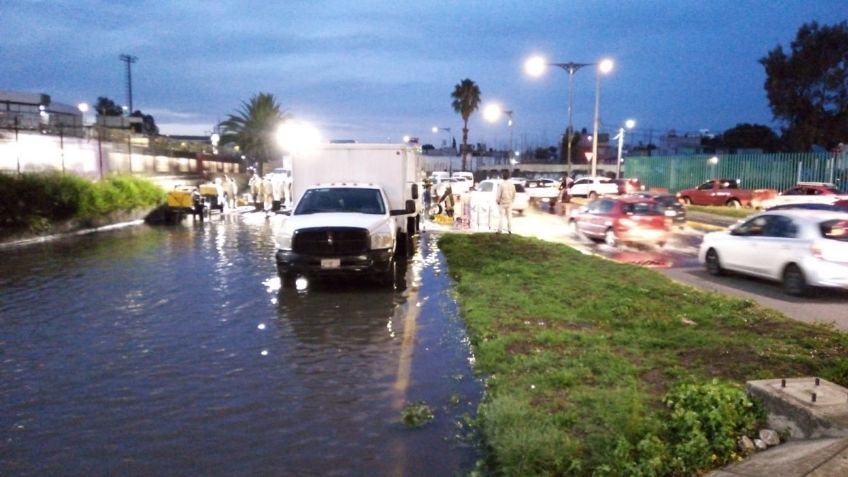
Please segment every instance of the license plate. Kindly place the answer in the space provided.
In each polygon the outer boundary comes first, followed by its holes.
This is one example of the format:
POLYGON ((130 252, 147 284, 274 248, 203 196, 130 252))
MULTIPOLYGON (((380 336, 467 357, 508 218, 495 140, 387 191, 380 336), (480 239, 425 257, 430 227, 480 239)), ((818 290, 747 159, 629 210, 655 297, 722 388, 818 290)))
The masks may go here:
POLYGON ((327 259, 321 259, 321 269, 336 269, 340 267, 340 258, 329 258, 327 259))

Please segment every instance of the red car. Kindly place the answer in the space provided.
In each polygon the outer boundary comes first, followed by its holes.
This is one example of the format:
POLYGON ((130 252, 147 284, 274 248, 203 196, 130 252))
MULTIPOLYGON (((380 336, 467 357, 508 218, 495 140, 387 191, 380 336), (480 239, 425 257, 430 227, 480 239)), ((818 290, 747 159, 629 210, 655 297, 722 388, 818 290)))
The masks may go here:
POLYGON ((591 202, 573 212, 569 220, 569 227, 574 235, 584 235, 592 239, 603 240, 607 245, 615 246, 621 243, 631 243, 654 244, 662 248, 669 239, 671 234, 670 223, 666 219, 663 209, 652 199, 634 196, 617 198, 604 197, 591 202))

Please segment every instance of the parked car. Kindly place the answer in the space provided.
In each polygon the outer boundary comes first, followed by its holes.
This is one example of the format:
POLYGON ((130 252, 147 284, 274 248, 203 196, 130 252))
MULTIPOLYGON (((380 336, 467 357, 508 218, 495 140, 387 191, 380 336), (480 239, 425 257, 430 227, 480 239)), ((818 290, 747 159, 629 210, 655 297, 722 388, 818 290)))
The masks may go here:
POLYGON ((612 180, 618 185, 618 193, 623 195, 624 194, 629 194, 641 191, 643 190, 643 186, 638 178, 629 178, 625 179, 616 179, 612 180))
POLYGON ((543 202, 547 202, 553 205, 556 203, 560 195, 559 182, 549 179, 531 179, 526 181, 525 186, 524 186, 529 196, 530 203, 543 202))
POLYGON ((569 228, 574 235, 584 235, 592 239, 602 239, 607 245, 615 246, 621 243, 633 243, 652 244, 661 247, 665 245, 671 236, 670 228, 666 221, 666 217, 660 207, 653 199, 636 196, 625 196, 618 198, 605 197, 595 200, 584 206, 574 211, 569 219, 569 228))
MULTIPOLYGON (((470 197, 472 207, 476 207, 480 209, 497 208, 495 196, 497 191, 497 187, 501 180, 497 179, 488 179, 480 182, 473 192, 471 192, 470 197)), ((524 187, 520 184, 514 184, 516 189, 516 195, 513 204, 513 211, 521 215, 525 209, 529 208, 529 197, 524 187)))
POLYGON ((795 203, 831 203, 837 200, 844 199, 848 199, 848 194, 844 194, 835 187, 834 184, 821 182, 799 182, 794 186, 782 192, 775 197, 760 201, 754 201, 752 204, 755 208, 770 209, 776 206, 795 203))
POLYGON ((761 201, 776 196, 776 191, 769 189, 750 190, 741 188, 741 179, 711 179, 694 188, 681 190, 676 195, 680 201, 687 205, 727 206, 736 207, 750 207, 754 199, 761 201))
POLYGON ((705 235, 699 250, 699 260, 712 275, 719 275, 727 271, 732 271, 782 282, 784 292, 793 295, 802 295, 812 286, 848 289, 848 214, 833 211, 787 209, 759 213, 726 231, 709 233, 705 235))
POLYGON ((593 200, 599 196, 604 195, 618 195, 620 186, 611 179, 604 177, 583 177, 576 180, 569 189, 569 195, 573 197, 586 197, 593 200))
POLYGON ((644 198, 653 199, 660 208, 667 219, 670 219, 673 224, 681 226, 684 225, 687 219, 686 214, 686 209, 677 199, 674 195, 655 192, 648 192, 642 191, 630 195, 644 198))
POLYGON ((468 192, 472 189, 473 183, 463 177, 453 177, 447 180, 451 185, 454 194, 463 194, 468 192))
POLYGON ((792 203, 773 206, 768 209, 769 211, 791 209, 818 210, 822 210, 844 212, 848 213, 848 199, 840 199, 842 200, 837 200, 831 203, 819 203, 815 202, 803 203, 792 203))

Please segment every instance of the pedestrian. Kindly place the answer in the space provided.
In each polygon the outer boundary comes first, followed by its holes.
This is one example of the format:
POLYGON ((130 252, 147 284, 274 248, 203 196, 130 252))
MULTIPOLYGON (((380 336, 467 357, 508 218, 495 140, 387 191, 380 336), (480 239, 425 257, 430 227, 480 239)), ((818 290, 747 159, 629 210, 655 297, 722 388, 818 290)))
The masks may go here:
POLYGON ((225 179, 225 192, 227 196, 229 204, 228 203, 229 208, 234 210, 237 206, 237 193, 238 189, 236 181, 230 176, 226 174, 225 179))
POLYGON ((566 217, 570 215, 570 200, 571 198, 569 189, 573 183, 573 179, 567 176, 563 178, 563 179, 560 185, 560 190, 561 194, 560 198, 561 208, 561 215, 565 215, 566 217))
POLYGON ((251 195, 251 199, 254 204, 255 210, 260 210, 259 205, 262 187, 262 183, 261 179, 258 174, 254 170, 254 172, 248 183, 250 190, 251 195))
POLYGON ((509 172, 505 170, 502 174, 502 181, 498 184, 496 196, 496 200, 499 210, 498 233, 502 233, 504 218, 506 218, 506 225, 508 234, 511 234, 511 227, 512 205, 514 201, 516 193, 515 185, 509 179, 509 172))
POLYGON ((444 192, 439 199, 439 203, 444 203, 445 212, 447 216, 453 218, 454 216, 454 211, 455 201, 452 190, 451 183, 448 181, 444 181, 444 192))
POLYGON ((422 193, 423 205, 424 219, 429 221, 430 217, 430 211, 432 199, 432 184, 429 179, 425 179, 423 186, 423 195, 422 193))

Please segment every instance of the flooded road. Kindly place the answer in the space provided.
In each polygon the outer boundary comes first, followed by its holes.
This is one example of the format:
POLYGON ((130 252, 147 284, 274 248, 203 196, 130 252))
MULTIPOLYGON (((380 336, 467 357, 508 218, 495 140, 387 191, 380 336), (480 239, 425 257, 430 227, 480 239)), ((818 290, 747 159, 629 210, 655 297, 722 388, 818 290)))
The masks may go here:
POLYGON ((370 286, 333 283, 301 291, 281 290, 275 272, 270 227, 263 216, 232 214, 197 224, 188 219, 181 226, 156 228, 138 226, 0 252, 0 475, 451 475, 470 471, 478 455, 463 419, 475 411, 483 387, 471 370, 472 355, 449 290, 450 284, 433 235, 424 234, 407 271, 407 290, 394 292, 370 286), (432 407, 436 420, 419 429, 406 429, 399 420, 405 404, 422 400, 432 407))

